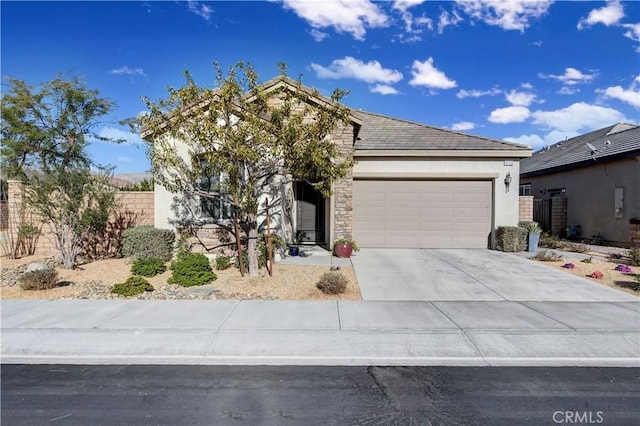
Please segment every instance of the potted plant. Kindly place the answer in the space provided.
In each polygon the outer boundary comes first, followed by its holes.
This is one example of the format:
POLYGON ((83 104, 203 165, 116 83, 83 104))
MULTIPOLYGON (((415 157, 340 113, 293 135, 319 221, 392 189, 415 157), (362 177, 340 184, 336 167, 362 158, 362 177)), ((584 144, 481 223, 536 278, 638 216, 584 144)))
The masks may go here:
POLYGON ((354 250, 355 252, 359 251, 359 248, 354 240, 343 238, 337 240, 333 242, 332 250, 337 257, 342 258, 349 258, 354 250))
POLYGON ((524 228, 528 231, 528 252, 536 253, 537 251, 540 235, 542 230, 538 222, 532 221, 526 221, 528 222, 523 222, 519 225, 524 228))

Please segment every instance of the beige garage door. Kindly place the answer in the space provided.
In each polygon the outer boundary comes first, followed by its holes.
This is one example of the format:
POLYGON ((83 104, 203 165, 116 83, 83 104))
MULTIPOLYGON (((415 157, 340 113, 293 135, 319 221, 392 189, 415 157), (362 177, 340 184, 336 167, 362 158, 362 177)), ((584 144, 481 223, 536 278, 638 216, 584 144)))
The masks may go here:
POLYGON ((491 227, 492 186, 490 181, 441 181, 355 180, 353 195, 353 215, 354 239, 362 247, 429 248, 486 248, 491 227))

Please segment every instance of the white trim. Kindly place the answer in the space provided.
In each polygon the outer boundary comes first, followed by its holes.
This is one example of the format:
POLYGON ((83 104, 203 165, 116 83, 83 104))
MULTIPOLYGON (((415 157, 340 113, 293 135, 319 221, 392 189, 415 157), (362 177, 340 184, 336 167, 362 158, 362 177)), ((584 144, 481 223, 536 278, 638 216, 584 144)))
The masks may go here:
POLYGON ((460 180, 493 180, 499 177, 499 173, 458 173, 454 172, 450 173, 430 173, 426 172, 422 173, 402 172, 353 172, 353 179, 388 179, 392 178, 399 179, 437 179, 460 180))

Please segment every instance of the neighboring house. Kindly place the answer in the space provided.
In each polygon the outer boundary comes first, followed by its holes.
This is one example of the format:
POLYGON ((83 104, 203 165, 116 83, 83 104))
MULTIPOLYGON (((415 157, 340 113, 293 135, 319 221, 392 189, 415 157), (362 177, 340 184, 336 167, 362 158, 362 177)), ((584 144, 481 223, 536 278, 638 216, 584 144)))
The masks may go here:
MULTIPOLYGON (((341 155, 354 157, 356 161, 351 174, 333 183, 333 196, 324 198, 308 184, 299 182, 275 184, 275 192, 281 192, 280 212, 270 211, 276 219, 273 223, 287 241, 328 245, 338 238, 352 238, 362 247, 433 248, 485 248, 492 243, 494 229, 499 226, 516 226, 519 215, 518 195, 519 159, 532 155, 529 147, 433 127, 368 112, 352 110, 351 120, 331 135, 341 155)), ((156 227, 171 227, 173 195, 156 184, 156 227)), ((200 212, 222 222, 227 221, 224 205, 200 208, 200 212)), ((265 89, 270 90, 286 85, 293 87, 286 79, 278 78, 265 83, 265 89)))
POLYGON ((620 123, 556 143, 537 152, 521 162, 520 195, 533 195, 535 200, 534 219, 545 223, 546 227, 554 227, 562 236, 570 226, 570 236, 588 238, 599 235, 602 240, 618 245, 630 246, 630 219, 640 217, 640 126, 620 123), (560 215, 550 214, 548 209, 556 199, 567 206, 560 211, 566 211, 566 229, 553 226, 553 221, 564 220, 560 215))

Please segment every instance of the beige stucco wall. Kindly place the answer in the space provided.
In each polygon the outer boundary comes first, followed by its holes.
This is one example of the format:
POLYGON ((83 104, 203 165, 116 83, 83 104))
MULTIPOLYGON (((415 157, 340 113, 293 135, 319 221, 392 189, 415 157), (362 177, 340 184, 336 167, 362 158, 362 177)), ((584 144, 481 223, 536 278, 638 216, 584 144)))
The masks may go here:
POLYGON ((493 189, 494 221, 493 226, 516 226, 519 218, 519 199, 518 195, 519 181, 519 162, 517 158, 511 159, 474 159, 461 157, 453 159, 409 157, 403 157, 388 159, 377 157, 360 157, 354 168, 354 179, 365 178, 390 177, 400 179, 404 178, 447 179, 471 179, 490 180, 494 182, 493 189), (511 174, 512 180, 508 193, 506 190, 504 182, 507 172, 511 174))
POLYGON ((630 241, 629 230, 629 219, 633 217, 640 217, 640 157, 627 159, 575 169, 543 176, 521 179, 522 184, 530 183, 532 194, 537 199, 544 199, 549 197, 548 193, 544 194, 540 191, 558 188, 566 188, 565 195, 567 199, 567 225, 578 224, 582 227, 582 236, 587 238, 600 232, 602 239, 620 244, 628 245, 630 241), (624 188, 624 209, 622 218, 616 218, 614 208, 614 188, 624 188))

